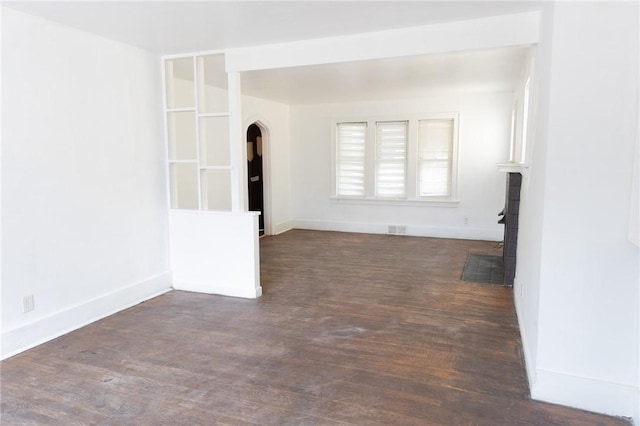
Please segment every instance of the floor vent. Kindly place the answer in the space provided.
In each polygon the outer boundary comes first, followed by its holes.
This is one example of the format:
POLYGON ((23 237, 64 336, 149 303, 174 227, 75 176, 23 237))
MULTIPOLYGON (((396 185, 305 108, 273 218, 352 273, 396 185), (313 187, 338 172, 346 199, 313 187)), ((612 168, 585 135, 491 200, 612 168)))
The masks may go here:
POLYGON ((407 233, 407 227, 404 225, 388 225, 388 234, 391 235, 406 235, 407 233))

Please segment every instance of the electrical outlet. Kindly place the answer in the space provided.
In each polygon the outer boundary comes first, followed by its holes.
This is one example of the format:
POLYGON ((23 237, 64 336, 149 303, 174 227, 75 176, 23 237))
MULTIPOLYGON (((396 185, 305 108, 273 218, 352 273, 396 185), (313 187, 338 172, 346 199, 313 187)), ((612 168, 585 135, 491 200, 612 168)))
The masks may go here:
POLYGON ((464 225, 467 226, 469 222, 469 221, 468 217, 464 217, 463 222, 464 225))
POLYGON ((34 300, 34 295, 28 295, 23 297, 23 313, 26 313, 34 310, 35 309, 34 300))

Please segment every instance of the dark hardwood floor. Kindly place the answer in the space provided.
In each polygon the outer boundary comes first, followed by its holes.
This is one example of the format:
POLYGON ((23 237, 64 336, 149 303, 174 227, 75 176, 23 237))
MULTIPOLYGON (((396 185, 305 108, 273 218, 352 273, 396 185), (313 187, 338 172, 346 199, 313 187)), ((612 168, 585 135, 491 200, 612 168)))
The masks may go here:
POLYGON ((294 231, 261 240, 263 298, 248 300, 173 291, 1 362, 1 384, 2 424, 210 425, 214 424, 309 425, 351 424, 362 425, 601 425, 629 424, 624 420, 529 400, 511 289, 500 286, 459 281, 467 253, 500 254, 496 243, 486 242, 305 231, 294 231))

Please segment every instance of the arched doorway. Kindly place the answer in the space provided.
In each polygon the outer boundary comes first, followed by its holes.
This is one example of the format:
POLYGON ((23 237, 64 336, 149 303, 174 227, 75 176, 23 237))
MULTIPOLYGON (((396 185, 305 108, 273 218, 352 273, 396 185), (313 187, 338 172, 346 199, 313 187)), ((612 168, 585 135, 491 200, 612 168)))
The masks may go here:
POLYGON ((259 236, 265 235, 264 183, 263 164, 263 148, 262 133, 260 128, 256 123, 252 123, 247 130, 247 163, 248 177, 248 192, 249 210, 262 212, 259 218, 259 236))

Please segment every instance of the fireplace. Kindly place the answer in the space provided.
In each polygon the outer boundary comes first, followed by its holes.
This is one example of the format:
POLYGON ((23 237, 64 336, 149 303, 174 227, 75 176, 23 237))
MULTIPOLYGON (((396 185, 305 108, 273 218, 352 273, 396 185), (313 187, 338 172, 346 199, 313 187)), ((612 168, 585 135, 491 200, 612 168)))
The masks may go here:
POLYGON ((516 267, 516 258, 519 220, 520 192, 522 180, 522 174, 518 172, 510 172, 507 172, 505 203, 505 207, 501 213, 502 217, 498 222, 504 224, 503 254, 504 272, 504 284, 508 286, 513 286, 514 282, 516 267))

